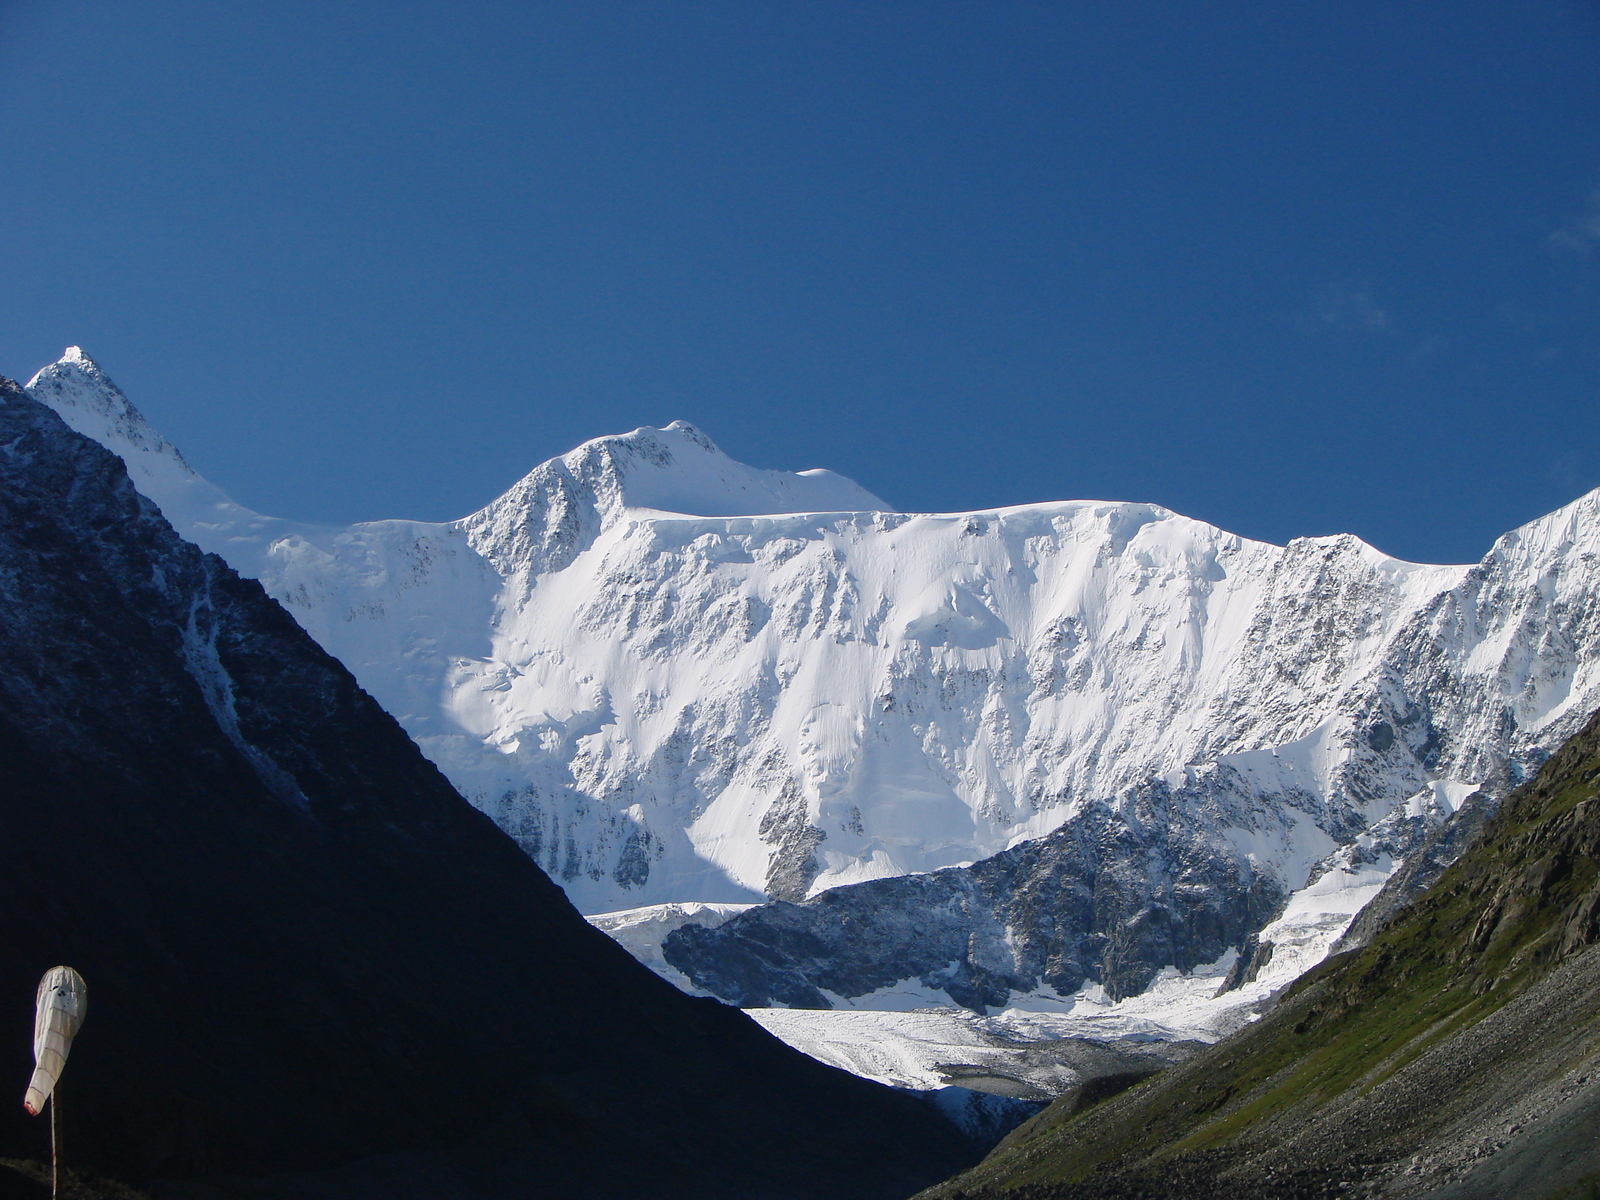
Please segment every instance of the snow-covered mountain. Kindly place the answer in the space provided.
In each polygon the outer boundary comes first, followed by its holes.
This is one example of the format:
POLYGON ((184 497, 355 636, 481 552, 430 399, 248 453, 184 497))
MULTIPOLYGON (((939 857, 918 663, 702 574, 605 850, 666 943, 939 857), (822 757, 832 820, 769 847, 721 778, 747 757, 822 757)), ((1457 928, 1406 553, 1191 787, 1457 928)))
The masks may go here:
POLYGON ((764 472, 735 463, 685 423, 597 440, 542 465, 484 510, 450 524, 385 521, 333 528, 291 524, 246 511, 194 473, 87 357, 74 349, 31 381, 29 392, 124 458, 136 483, 186 535, 255 577, 387 707, 461 790, 511 834, 589 913, 669 902, 745 903, 972 863, 1051 832, 1098 804, 1138 821, 1136 795, 1162 785, 1190 822, 1285 892, 1301 886, 1310 867, 1397 810, 1437 820, 1475 788, 1518 779, 1600 703, 1600 492, 1504 536, 1476 566, 1424 566, 1390 559, 1351 536, 1257 543, 1148 504, 1076 501, 958 514, 901 514, 836 474, 764 472))

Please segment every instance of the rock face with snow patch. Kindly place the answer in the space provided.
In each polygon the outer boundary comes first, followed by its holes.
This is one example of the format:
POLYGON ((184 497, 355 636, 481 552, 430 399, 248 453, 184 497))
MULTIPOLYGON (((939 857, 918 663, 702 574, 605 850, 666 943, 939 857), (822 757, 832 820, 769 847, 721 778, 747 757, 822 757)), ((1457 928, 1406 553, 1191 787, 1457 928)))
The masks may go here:
MULTIPOLYGON (((803 901, 830 887, 962 867, 1060 829, 1090 830, 1107 810, 1145 854, 1164 853, 1170 837, 1240 878, 1193 897, 1177 883, 1191 867, 1158 868, 1148 896, 1180 920, 1254 911, 1244 898, 1299 888, 1312 867, 1409 803, 1439 819, 1475 787, 1501 788, 1525 776, 1600 698, 1599 493, 1505 536, 1477 566, 1423 566, 1390 559, 1350 536, 1299 539, 1284 547, 1253 542, 1147 504, 1068 502, 956 515, 902 515, 837 475, 759 471, 736 463, 683 423, 589 443, 542 466, 478 514, 449 524, 385 521, 331 529, 289 524, 245 511, 192 473, 85 356, 72 353, 34 379, 32 393, 123 456, 139 486, 192 537, 262 583, 397 716, 433 760, 591 913, 665 902, 803 901), (1168 827, 1143 831, 1136 814, 1159 781, 1175 805, 1168 827)), ((1073 938, 1138 948, 1112 978, 1130 987, 1161 955, 1150 908, 1038 935, 1060 951, 1017 951, 1016 978, 1109 961, 1073 938)))
POLYGON ((664 959, 702 989, 744 1007, 830 1008, 828 993, 852 1000, 911 978, 977 1012, 1005 1006, 1014 994, 1045 990, 1069 997, 1090 981, 1100 981, 1113 1000, 1141 992, 1169 964, 1186 971, 1222 956, 1269 920, 1285 897, 1280 880, 1259 868, 1217 831, 1256 820, 1270 825, 1278 814, 1252 811, 1251 797, 1218 789, 1184 791, 1159 780, 1132 790, 1122 805, 1091 805, 1055 831, 972 865, 836 888, 797 904, 778 901, 746 911, 712 927, 689 923, 665 936, 664 959))

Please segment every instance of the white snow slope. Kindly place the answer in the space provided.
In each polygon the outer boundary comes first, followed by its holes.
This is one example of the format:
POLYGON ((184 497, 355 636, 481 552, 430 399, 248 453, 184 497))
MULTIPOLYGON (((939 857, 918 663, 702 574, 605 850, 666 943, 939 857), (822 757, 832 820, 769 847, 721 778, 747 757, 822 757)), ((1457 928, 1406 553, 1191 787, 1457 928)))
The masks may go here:
POLYGON ((665 903, 796 898, 838 884, 970 862, 1055 828, 1079 807, 1148 779, 1230 772, 1273 818, 1236 831, 1241 845, 1297 889, 1309 865, 1399 805, 1525 771, 1600 703, 1600 491, 1501 538, 1478 566, 1422 566, 1388 558, 1351 536, 1299 539, 1284 547, 1254 542, 1148 504, 1077 501, 953 515, 900 515, 848 480, 821 470, 791 475, 738 465, 685 423, 593 441, 542 465, 480 512, 448 524, 390 521, 313 528, 246 511, 192 471, 76 348, 29 383, 29 392, 124 458, 135 482, 184 534, 262 584, 390 710, 465 795, 498 822, 591 913, 665 903))

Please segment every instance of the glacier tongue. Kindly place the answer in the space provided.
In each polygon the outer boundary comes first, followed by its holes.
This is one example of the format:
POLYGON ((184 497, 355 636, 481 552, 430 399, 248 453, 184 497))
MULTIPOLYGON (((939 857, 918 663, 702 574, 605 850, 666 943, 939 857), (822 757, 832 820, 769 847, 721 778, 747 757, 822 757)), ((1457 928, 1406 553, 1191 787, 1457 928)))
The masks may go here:
POLYGON ((430 757, 592 913, 674 902, 746 903, 969 863, 1051 832, 1099 802, 1138 817, 1118 796, 1163 780, 1188 816, 1287 892, 1302 886, 1308 867, 1434 783, 1497 786, 1534 765, 1600 697, 1599 493, 1503 537, 1479 565, 1404 564, 1348 536, 1260 544, 1144 503, 1066 502, 962 514, 899 514, 839 475, 754 470, 730 459, 685 423, 597 440, 541 465, 485 509, 455 523, 381 521, 336 528, 297 524, 252 514, 195 474, 87 357, 74 350, 29 383, 29 392, 124 458, 137 484, 187 536, 256 578, 401 721, 430 757), (1228 811, 1204 810, 1217 771, 1227 773, 1228 811))

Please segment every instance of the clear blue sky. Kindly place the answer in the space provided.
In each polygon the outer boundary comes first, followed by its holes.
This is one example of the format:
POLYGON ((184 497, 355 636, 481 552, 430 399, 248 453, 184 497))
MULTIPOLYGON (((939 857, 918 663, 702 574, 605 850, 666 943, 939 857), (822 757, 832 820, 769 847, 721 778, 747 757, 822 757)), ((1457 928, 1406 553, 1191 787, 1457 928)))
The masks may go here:
POLYGON ((200 470, 245 503, 277 515, 323 520, 464 516, 539 461, 590 437, 685 417, 748 463, 844 471, 900 508, 947 510, 1080 496, 1151 500, 1257 538, 1350 530, 1404 558, 1476 559, 1496 534, 1600 484, 1600 5, 1567 0, 1196 3, 823 2, 336 3, 0 2, 0 373, 25 377, 71 342, 84 345, 200 470))

